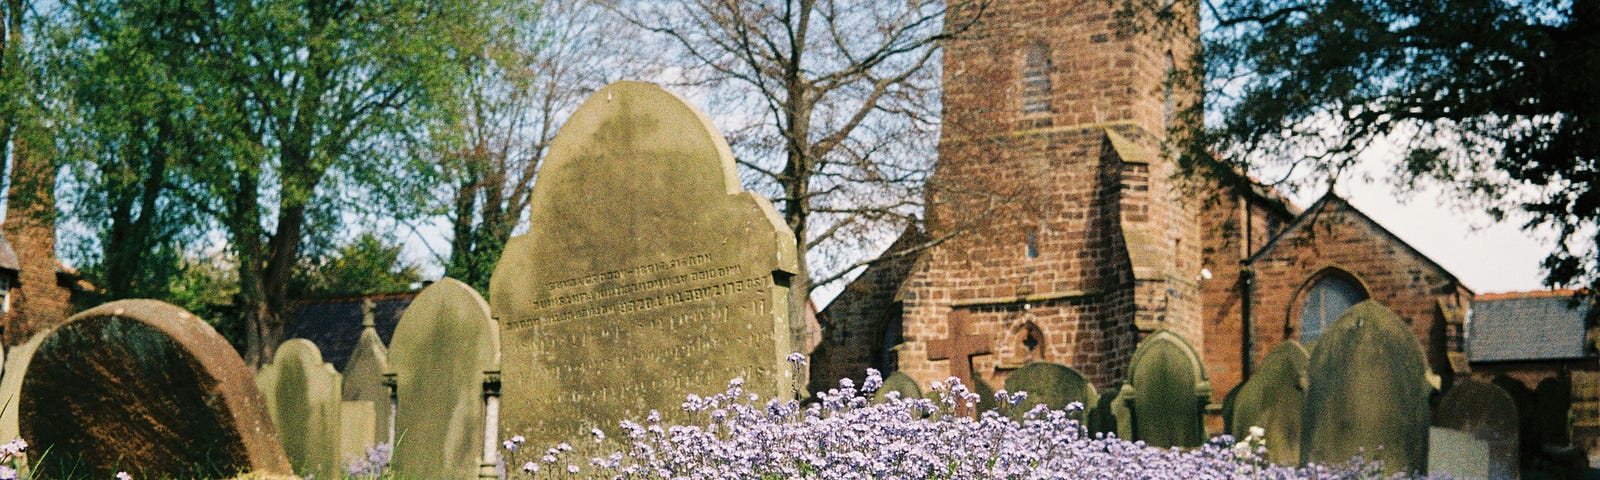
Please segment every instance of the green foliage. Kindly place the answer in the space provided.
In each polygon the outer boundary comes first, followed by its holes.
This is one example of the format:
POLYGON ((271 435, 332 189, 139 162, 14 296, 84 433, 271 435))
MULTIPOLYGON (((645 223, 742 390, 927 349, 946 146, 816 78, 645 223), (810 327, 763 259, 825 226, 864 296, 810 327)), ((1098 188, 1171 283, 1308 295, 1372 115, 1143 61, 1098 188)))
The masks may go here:
POLYGON ((306 298, 394 293, 408 291, 421 282, 422 278, 418 267, 405 261, 400 257, 404 247, 370 232, 358 237, 340 247, 329 257, 303 261, 291 282, 291 295, 296 298, 306 298))
POLYGON ((1331 1, 1271 0, 1172 2, 1152 0, 1111 0, 1123 6, 1119 19, 1132 29, 1194 35, 1186 15, 1156 15, 1150 13, 1200 10, 1206 30, 1194 66, 1172 78, 1182 89, 1204 89, 1204 101, 1188 106, 1176 138, 1182 139, 1183 165, 1190 170, 1242 171, 1310 186, 1348 175, 1358 156, 1375 144, 1393 141, 1400 149, 1392 160, 1394 182, 1409 188, 1425 181, 1450 187, 1462 200, 1457 206, 1479 206, 1498 218, 1508 215, 1525 216, 1528 228, 1551 228, 1561 237, 1544 263, 1549 286, 1600 286, 1600 242, 1595 235, 1600 219, 1600 54, 1600 0, 1514 2, 1503 0, 1353 0, 1331 1))

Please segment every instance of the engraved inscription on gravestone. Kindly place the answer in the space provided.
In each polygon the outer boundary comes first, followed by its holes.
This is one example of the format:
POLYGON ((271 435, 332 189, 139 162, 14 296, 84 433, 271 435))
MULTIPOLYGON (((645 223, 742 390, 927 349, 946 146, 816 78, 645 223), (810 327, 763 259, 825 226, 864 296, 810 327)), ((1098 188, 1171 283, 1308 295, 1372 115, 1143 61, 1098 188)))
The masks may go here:
POLYGON ((687 394, 717 393, 733 377, 744 377, 747 390, 766 397, 790 395, 792 386, 784 358, 789 352, 788 278, 796 269, 793 237, 767 201, 740 189, 727 145, 702 114, 678 97, 648 83, 624 82, 603 88, 577 110, 554 141, 531 200, 529 233, 511 240, 490 284, 491 309, 502 328, 503 429, 507 435, 526 435, 534 445, 571 440, 596 428, 614 431, 621 419, 639 419, 655 409, 672 419, 687 394))

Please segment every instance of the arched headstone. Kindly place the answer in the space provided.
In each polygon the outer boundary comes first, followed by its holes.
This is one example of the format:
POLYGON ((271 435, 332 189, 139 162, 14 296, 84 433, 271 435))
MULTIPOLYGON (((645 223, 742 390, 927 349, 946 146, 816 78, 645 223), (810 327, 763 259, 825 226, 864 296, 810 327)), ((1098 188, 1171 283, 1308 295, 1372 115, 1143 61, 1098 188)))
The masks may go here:
POLYGON ((444 278, 423 290, 409 306, 401 318, 391 339, 390 362, 395 375, 398 404, 396 419, 397 443, 391 465, 400 478, 471 478, 477 475, 483 457, 486 416, 484 393, 485 374, 499 369, 499 348, 498 329, 483 298, 470 286, 451 278, 444 278))
POLYGON ((1234 402, 1230 433, 1237 439, 1244 439, 1252 426, 1264 428, 1268 459, 1274 463, 1292 465, 1299 462, 1302 407, 1307 386, 1306 371, 1310 358, 1309 354, 1298 341, 1288 340, 1277 345, 1268 352, 1259 368, 1240 388, 1234 402))
POLYGON ((1161 330, 1152 334, 1137 346, 1133 355, 1128 377, 1119 396, 1125 410, 1118 420, 1120 436, 1132 440, 1142 440, 1155 447, 1197 447, 1205 441, 1204 416, 1211 392, 1200 358, 1187 341, 1171 331, 1161 330))
POLYGON ((885 403, 889 392, 900 392, 899 398, 904 400, 924 398, 922 391, 914 379, 902 372, 897 371, 885 378, 881 387, 873 393, 873 403, 885 403))
POLYGON ((1488 478, 1501 479, 1516 479, 1519 475, 1519 456, 1518 409, 1510 394, 1493 384, 1470 379, 1464 379, 1457 382, 1441 399, 1433 415, 1433 425, 1460 431, 1487 443, 1489 447, 1488 478))
POLYGON ((314 475, 319 478, 335 478, 342 472, 341 407, 341 376, 332 365, 324 362, 317 346, 309 340, 298 338, 286 341, 278 347, 271 364, 263 366, 256 376, 256 382, 266 397, 268 409, 281 436, 284 450, 296 473, 303 476, 314 475))
POLYGON ((1428 371, 1419 342, 1394 313, 1377 302, 1368 300, 1346 310, 1316 343, 1307 371, 1309 383, 1302 414, 1301 461, 1322 464, 1341 464, 1358 455, 1382 461, 1386 471, 1393 473, 1427 472, 1429 425, 1429 396, 1433 388, 1427 381, 1428 371))
MULTIPOLYGON (((1006 390, 1013 394, 1017 392, 1027 392, 1027 397, 1011 410, 1013 419, 1021 419, 1026 412, 1042 404, 1053 410, 1061 410, 1074 401, 1083 404, 1086 412, 1097 404, 1099 396, 1094 387, 1081 373, 1067 366, 1048 362, 1032 362, 1011 373, 1005 382, 1006 390)), ((1087 415, 1078 419, 1086 421, 1087 415)))
POLYGON ((392 414, 392 406, 389 389, 385 384, 384 374, 389 371, 387 351, 376 330, 370 302, 365 308, 362 332, 343 370, 342 399, 348 401, 371 402, 373 408, 374 438, 382 442, 392 441, 389 437, 392 414))
POLYGON ((230 477, 242 472, 289 474, 289 466, 249 369, 230 344, 203 321, 180 308, 154 300, 124 300, 106 304, 71 317, 66 323, 42 334, 30 360, 7 373, 21 375, 18 404, 20 436, 31 443, 30 450, 45 453, 34 466, 40 478, 84 477, 108 478, 122 470, 140 478, 230 477))
POLYGON ((688 421, 688 414, 675 408, 687 395, 716 393, 734 377, 744 378, 744 390, 769 398, 786 398, 793 393, 794 372, 784 359, 792 351, 788 279, 798 271, 794 237, 765 199, 742 190, 728 145, 704 115, 680 98, 656 86, 639 82, 617 82, 598 91, 576 110, 553 141, 530 198, 529 233, 510 240, 491 280, 490 299, 504 341, 504 431, 527 436, 532 445, 546 445, 581 437, 595 427, 615 434, 619 420, 642 418, 657 408, 667 422, 688 421))

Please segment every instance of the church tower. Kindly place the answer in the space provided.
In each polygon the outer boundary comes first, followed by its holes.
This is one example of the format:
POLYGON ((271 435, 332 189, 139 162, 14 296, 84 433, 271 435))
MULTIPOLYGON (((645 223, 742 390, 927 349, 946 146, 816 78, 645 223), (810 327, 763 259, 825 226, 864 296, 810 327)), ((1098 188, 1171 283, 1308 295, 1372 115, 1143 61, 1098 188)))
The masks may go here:
POLYGON ((977 20, 971 30, 948 43, 944 52, 943 93, 944 120, 935 172, 929 184, 927 224, 929 238, 950 238, 918 259, 895 295, 903 310, 896 366, 923 385, 950 376, 974 376, 997 389, 1010 372, 1032 360, 1055 362, 1077 368, 1103 389, 1122 381, 1138 340, 1165 328, 1203 347, 1198 278, 1202 269, 1197 200, 1190 200, 1163 145, 1178 109, 1198 96, 1172 88, 1169 73, 1193 52, 1198 22, 1188 1, 1169 4, 1189 28, 1184 35, 1121 34, 1113 7, 1100 0, 994 0, 970 0, 953 6, 947 25, 977 20))

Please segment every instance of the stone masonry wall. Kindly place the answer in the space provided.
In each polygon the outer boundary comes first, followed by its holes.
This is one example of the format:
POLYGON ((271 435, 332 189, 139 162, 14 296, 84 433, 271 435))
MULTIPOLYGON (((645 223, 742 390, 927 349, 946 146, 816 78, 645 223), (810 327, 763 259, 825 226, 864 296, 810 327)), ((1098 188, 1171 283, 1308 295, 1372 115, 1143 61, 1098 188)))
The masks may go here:
MULTIPOLYGON (((949 315, 958 309, 969 313, 965 334, 983 336, 991 353, 971 357, 977 376, 994 386, 1029 359, 1070 364, 1104 389, 1121 381, 1141 329, 1171 328, 1185 335, 1199 336, 1199 304, 1192 277, 1200 268, 1196 214, 1169 183, 1171 167, 1159 154, 1175 96, 1164 90, 1170 50, 1183 59, 1187 42, 1163 43, 1151 37, 1122 37, 1116 32, 1111 7, 1101 2, 1038 1, 993 2, 973 31, 945 47, 944 120, 936 171, 930 182, 928 217, 930 236, 957 235, 920 258, 900 292, 906 341, 899 352, 900 369, 923 384, 949 376, 951 360, 930 360, 929 343, 951 338, 949 315), (1023 71, 1030 53, 1043 50, 1049 61, 1047 108, 1024 113, 1024 88, 1023 71), (1129 249, 1140 252, 1136 268, 1129 249)), ((970 20, 974 3, 962 3, 947 24, 970 20)))

